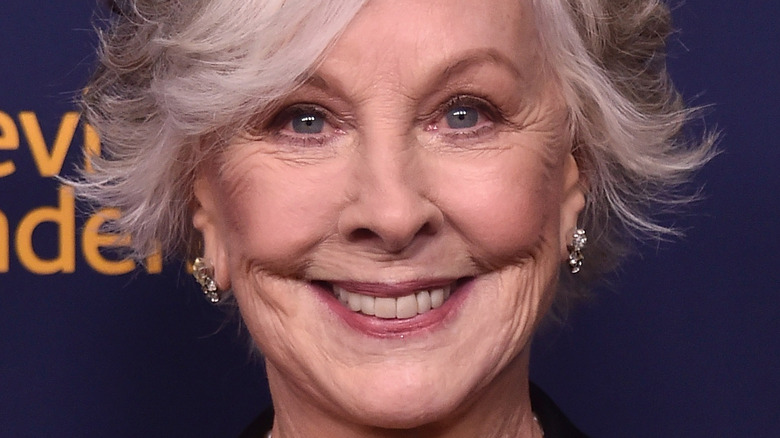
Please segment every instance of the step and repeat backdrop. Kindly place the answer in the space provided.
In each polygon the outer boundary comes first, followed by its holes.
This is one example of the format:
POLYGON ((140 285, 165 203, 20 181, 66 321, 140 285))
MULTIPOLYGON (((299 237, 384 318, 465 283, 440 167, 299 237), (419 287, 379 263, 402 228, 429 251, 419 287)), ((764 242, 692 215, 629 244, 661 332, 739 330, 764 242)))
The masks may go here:
MULTIPOLYGON (((96 1, 45 2, 40 0, 5 0, 0 6, 0 372, 0 437, 78 437, 233 436, 269 402, 262 365, 249 355, 248 340, 233 311, 210 307, 178 261, 164 264, 161 257, 151 257, 139 267, 106 249, 111 239, 100 226, 113 212, 93 213, 57 181, 100 152, 100 139, 80 118, 75 102, 94 65, 95 27, 106 14, 96 1)), ((686 99, 698 105, 713 104, 704 121, 706 128, 722 130, 721 155, 697 177, 706 196, 673 221, 687 233, 679 242, 644 248, 587 303, 573 310, 561 326, 547 328, 535 342, 532 375, 583 430, 595 437, 641 437, 778 436, 780 401, 780 315, 780 91, 779 8, 770 2, 687 0, 673 9, 679 31, 670 43, 670 67, 686 99)))

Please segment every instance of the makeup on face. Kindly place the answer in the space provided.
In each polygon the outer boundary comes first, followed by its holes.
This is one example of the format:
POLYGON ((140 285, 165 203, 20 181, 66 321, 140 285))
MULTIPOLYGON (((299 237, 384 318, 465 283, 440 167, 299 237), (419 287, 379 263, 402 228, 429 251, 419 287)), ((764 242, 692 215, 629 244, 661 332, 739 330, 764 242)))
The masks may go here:
POLYGON ((224 151, 223 165, 209 174, 200 196, 209 197, 207 248, 222 257, 216 272, 228 272, 244 321, 274 372, 275 399, 286 397, 327 410, 342 410, 360 418, 380 418, 405 424, 435 419, 488 386, 525 350, 534 328, 549 304, 559 266, 562 207, 566 191, 563 158, 569 149, 566 110, 553 83, 546 79, 529 2, 376 0, 368 3, 329 51, 307 82, 280 102, 277 111, 257 120, 247 135, 236 138, 224 151))

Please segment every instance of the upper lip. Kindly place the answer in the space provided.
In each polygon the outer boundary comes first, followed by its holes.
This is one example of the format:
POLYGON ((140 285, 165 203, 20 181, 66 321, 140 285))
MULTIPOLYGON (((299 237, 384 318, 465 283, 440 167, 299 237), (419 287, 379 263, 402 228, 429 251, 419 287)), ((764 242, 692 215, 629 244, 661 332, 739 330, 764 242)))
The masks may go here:
POLYGON ((353 293, 378 297, 398 297, 408 295, 423 290, 427 290, 441 288, 455 283, 459 278, 433 278, 390 283, 381 282, 341 281, 328 281, 327 283, 341 288, 353 293))

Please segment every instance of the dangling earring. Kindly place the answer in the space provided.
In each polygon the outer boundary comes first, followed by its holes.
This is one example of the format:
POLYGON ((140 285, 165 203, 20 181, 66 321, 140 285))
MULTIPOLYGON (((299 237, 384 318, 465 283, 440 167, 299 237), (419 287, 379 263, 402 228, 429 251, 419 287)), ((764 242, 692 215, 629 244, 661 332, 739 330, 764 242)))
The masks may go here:
POLYGON ((219 302, 221 298, 214 277, 214 267, 204 259, 199 257, 194 260, 192 267, 193 271, 193 276, 200 286, 205 296, 211 303, 215 304, 219 302))
POLYGON ((569 251, 568 260, 568 264, 572 274, 576 274, 580 271, 584 258, 582 251, 586 245, 587 241, 586 233, 584 229, 576 229, 572 236, 571 243, 566 247, 569 251))

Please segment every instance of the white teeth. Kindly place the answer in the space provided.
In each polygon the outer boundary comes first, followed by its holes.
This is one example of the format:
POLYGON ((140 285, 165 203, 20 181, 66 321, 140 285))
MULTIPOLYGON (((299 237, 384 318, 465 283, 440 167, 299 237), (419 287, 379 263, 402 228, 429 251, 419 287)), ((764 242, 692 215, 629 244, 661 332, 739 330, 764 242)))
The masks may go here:
POLYGON ((450 297, 451 286, 446 286, 442 288, 421 291, 397 298, 377 297, 350 292, 344 289, 333 285, 334 294, 345 306, 354 311, 384 319, 407 319, 439 307, 450 297))
POLYGON ((431 307, 435 309, 439 307, 443 304, 444 300, 444 289, 434 289, 430 291, 431 301, 431 307))
POLYGON ((375 316, 388 319, 392 318, 396 318, 396 299, 392 298, 375 298, 375 316))
POLYGON ((418 309, 416 295, 414 294, 413 294, 397 298, 396 300, 396 318, 400 319, 404 319, 413 317, 418 314, 418 309))
POLYGON ((348 297, 349 293, 345 290, 343 289, 339 289, 337 294, 339 299, 342 303, 347 304, 348 302, 348 297))
MULTIPOLYGON (((360 295, 361 299, 361 307, 360 311, 367 315, 375 315, 375 298, 371 296, 364 295, 360 295)), ((358 295, 357 293, 352 295, 358 295)))
POLYGON ((361 300, 361 295, 357 294, 348 293, 348 306, 351 310, 356 311, 360 311, 362 306, 361 300))
POLYGON ((416 294, 417 310, 418 314, 421 314, 431 310, 431 299, 429 291, 421 291, 416 294))

